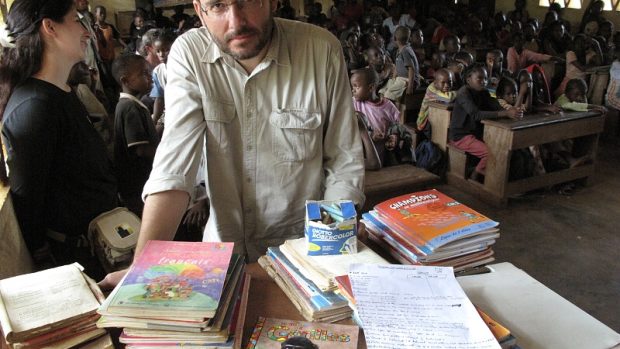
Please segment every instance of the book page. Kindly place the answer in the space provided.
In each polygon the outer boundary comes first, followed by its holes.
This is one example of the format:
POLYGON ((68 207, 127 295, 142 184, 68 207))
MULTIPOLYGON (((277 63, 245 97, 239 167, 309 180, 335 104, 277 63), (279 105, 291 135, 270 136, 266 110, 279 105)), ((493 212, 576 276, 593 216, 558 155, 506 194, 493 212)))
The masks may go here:
POLYGON ((400 348, 449 349, 501 349, 499 345, 455 279, 452 268, 419 266, 355 264, 350 267, 349 274, 359 315, 362 321, 366 340, 369 348, 384 349, 400 348))
POLYGON ((99 304, 85 280, 81 272, 76 265, 72 264, 35 273, 22 275, 0 281, 0 294, 13 331, 17 333, 37 328, 90 312, 96 310, 99 304))

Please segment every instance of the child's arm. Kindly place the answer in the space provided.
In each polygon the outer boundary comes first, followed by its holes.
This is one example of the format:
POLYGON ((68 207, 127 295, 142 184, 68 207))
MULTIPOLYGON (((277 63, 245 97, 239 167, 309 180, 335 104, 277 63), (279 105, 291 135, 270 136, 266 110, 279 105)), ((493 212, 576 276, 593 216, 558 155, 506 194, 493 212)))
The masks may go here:
POLYGON ((519 108, 520 106, 523 111, 532 111, 533 96, 532 83, 523 81, 520 85, 519 92, 515 106, 519 108))
POLYGON ((121 112, 121 115, 117 115, 117 122, 123 122, 124 137, 129 151, 141 158, 153 159, 155 154, 156 146, 151 141, 153 135, 149 135, 148 125, 145 125, 144 122, 153 122, 147 115, 144 115, 145 111, 142 111, 140 106, 135 106, 121 112))
POLYGON ((406 92, 407 95, 411 95, 414 91, 416 86, 415 85, 415 74, 416 74, 415 70, 413 66, 408 66, 408 82, 406 92))
POLYGON ((362 114, 356 111, 357 121, 358 119, 358 125, 362 141, 364 154, 364 160, 365 168, 369 170, 377 170, 382 167, 381 160, 372 140, 371 140, 367 125, 362 114))
MULTIPOLYGON (((460 103, 463 109, 467 114, 472 116, 476 121, 480 121, 486 119, 494 119, 504 117, 509 117, 513 119, 521 119, 523 112, 515 108, 507 110, 500 110, 488 111, 480 110, 471 97, 469 93, 465 93, 461 98, 457 98, 457 103, 460 103)), ((497 109, 501 108, 499 105, 497 109)))

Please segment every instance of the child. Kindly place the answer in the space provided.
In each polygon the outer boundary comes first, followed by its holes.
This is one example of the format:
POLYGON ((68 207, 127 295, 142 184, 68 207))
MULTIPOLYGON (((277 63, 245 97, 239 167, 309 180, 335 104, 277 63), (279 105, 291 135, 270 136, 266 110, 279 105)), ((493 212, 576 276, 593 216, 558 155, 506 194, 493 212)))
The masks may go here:
POLYGON ((153 87, 150 93, 150 97, 154 99, 153 112, 152 118, 153 118, 159 138, 163 134, 164 122, 164 91, 167 80, 166 67, 167 60, 170 49, 177 36, 170 30, 163 30, 160 36, 155 39, 153 43, 153 48, 157 56, 161 63, 154 68, 152 75, 153 87))
POLYGON ((449 132, 449 144, 481 159, 469 178, 481 182, 485 172, 487 158, 488 154, 486 144, 480 140, 482 134, 482 126, 481 121, 485 119, 492 119, 504 117, 509 117, 514 119, 518 119, 522 117, 522 112, 519 108, 514 108, 507 110, 503 110, 496 100, 492 98, 486 89, 487 79, 486 68, 476 65, 465 72, 465 79, 466 85, 461 88, 457 93, 450 123, 449 132))
POLYGON ((428 114, 429 102, 437 102, 447 104, 453 102, 456 97, 456 91, 452 91, 452 74, 446 69, 440 69, 435 72, 433 83, 428 86, 418 115, 417 124, 417 130, 424 133, 426 137, 430 139, 430 125, 427 123, 428 119, 428 114))
POLYGON ((447 36, 442 40, 442 45, 440 45, 440 50, 446 51, 445 52, 448 59, 452 59, 455 53, 461 51, 460 39, 455 35, 452 34, 447 36))
POLYGON ((528 50, 524 46, 525 41, 523 33, 519 32, 513 34, 513 46, 508 49, 507 56, 507 66, 508 70, 515 74, 522 69, 533 63, 541 63, 553 60, 558 61, 562 59, 558 59, 550 55, 542 54, 528 50))
POLYGON ((598 105, 588 104, 587 99, 587 83, 582 79, 570 79, 566 85, 565 92, 556 100, 555 105, 567 111, 580 111, 595 110, 603 113, 607 112, 606 108, 598 105))
POLYGON ((486 65, 487 72, 489 75, 489 89, 493 91, 497 88, 499 81, 503 76, 507 75, 503 69, 503 61, 504 57, 502 51, 498 49, 493 49, 486 53, 485 61, 486 65))
POLYGON ((418 76, 419 66, 413 50, 409 44, 410 29, 405 26, 398 26, 395 31, 395 40, 398 46, 397 54, 395 60, 395 75, 379 92, 385 97, 394 102, 400 101, 404 91, 410 97, 419 83, 418 76))
POLYGON ((131 211, 141 216, 143 205, 141 194, 144 185, 150 173, 156 148, 159 141, 155 127, 148 108, 141 103, 139 98, 150 90, 152 86, 151 74, 146 61, 141 55, 123 55, 115 60, 112 68, 114 77, 122 89, 116 110, 115 121, 115 157, 120 198, 131 211))
POLYGON ((373 68, 377 72, 379 79, 376 87, 380 90, 386 85, 388 81, 395 73, 395 67, 391 60, 387 57, 385 52, 382 48, 375 46, 370 46, 366 51, 369 66, 373 68))
POLYGON ((431 80, 434 76, 436 71, 440 69, 445 68, 447 65, 445 53, 437 51, 432 54, 431 58, 430 67, 426 70, 425 77, 426 78, 431 80))
POLYGON ((423 33, 421 29, 415 29, 411 31, 410 44, 414 51, 416 55, 417 61, 422 64, 426 59, 424 44, 424 38, 423 33))
POLYGON ((460 62, 452 60, 447 63, 447 70, 450 71, 453 77, 453 89, 457 90, 461 88, 463 85, 463 81, 462 74, 465 69, 464 65, 460 62))
POLYGON ((574 79, 585 79, 586 75, 585 69, 590 66, 597 66, 601 65, 602 59, 602 55, 600 47, 596 41, 583 34, 577 34, 574 38, 572 51, 568 51, 566 54, 566 68, 564 80, 556 91, 556 96, 563 94, 569 80, 574 79))
POLYGON ((97 97, 90 86, 95 87, 92 83, 91 72, 87 64, 83 60, 74 65, 69 75, 67 83, 76 94, 79 99, 87 110, 90 121, 105 143, 107 152, 110 159, 113 159, 114 153, 113 126, 113 122, 109 117, 107 111, 102 102, 97 97))
POLYGON ((115 47, 117 44, 125 48, 127 46, 124 41, 121 40, 119 32, 113 25, 106 22, 107 14, 106 8, 100 5, 95 7, 95 21, 94 28, 97 35, 98 52, 101 59, 106 66, 107 71, 110 71, 111 65, 115 57, 115 47))
POLYGON ((406 77, 408 82, 406 92, 407 95, 412 95, 414 90, 419 86, 419 66, 414 52, 409 43, 409 39, 411 31, 407 26, 400 26, 396 28, 394 35, 396 43, 398 48, 395 60, 396 70, 396 75, 400 77, 406 77))
POLYGON ((521 69, 517 75, 517 82, 519 86, 519 97, 516 105, 524 107, 524 112, 530 112, 532 111, 537 112, 560 113, 561 108, 545 102, 538 98, 537 99, 537 94, 541 94, 541 92, 536 90, 536 84, 540 84, 541 82, 536 83, 531 73, 526 69, 521 69))
POLYGON ((377 73, 371 68, 364 68, 353 71, 350 81, 351 81, 353 96, 353 102, 355 110, 365 115, 367 119, 368 125, 372 130, 371 137, 379 156, 380 161, 383 163, 385 150, 389 151, 394 150, 397 136, 388 134, 388 130, 392 125, 400 123, 400 112, 392 102, 386 98, 381 97, 376 93, 377 73))
MULTIPOLYGON (((509 77, 504 77, 499 81, 496 92, 498 102, 505 110, 509 110, 515 107, 521 109, 522 111, 531 110, 531 86, 532 84, 530 75, 530 81, 523 77, 523 82, 520 89, 517 89, 517 82, 509 77)), ((533 167, 531 172, 527 171, 528 175, 533 174, 541 174, 545 173, 545 169, 543 163, 539 146, 530 146, 529 150, 533 160, 527 162, 533 164, 533 166, 526 166, 529 167, 533 167)), ((511 173, 523 173, 524 169, 525 168, 513 169, 511 164, 511 173)), ((524 168, 526 164, 522 163, 521 164, 524 168)), ((522 176, 519 178, 523 178, 527 176, 522 176)))

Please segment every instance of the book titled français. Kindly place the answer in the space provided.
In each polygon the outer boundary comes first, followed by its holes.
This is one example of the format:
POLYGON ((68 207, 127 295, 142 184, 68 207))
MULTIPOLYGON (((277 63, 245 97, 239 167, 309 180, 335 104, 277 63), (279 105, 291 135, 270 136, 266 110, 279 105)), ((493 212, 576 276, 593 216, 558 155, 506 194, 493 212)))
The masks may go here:
POLYGON ((353 349, 357 348, 358 340, 359 327, 350 325, 333 324, 292 320, 259 317, 256 325, 250 338, 246 349, 280 349, 282 343, 291 337, 305 337, 322 349, 353 349))
POLYGON ((214 316, 221 297, 228 267, 231 261, 233 243, 209 242, 180 242, 151 240, 147 242, 141 254, 134 263, 123 280, 112 293, 101 309, 105 313, 130 315, 137 312, 142 316, 164 316, 174 318, 208 318, 214 316))

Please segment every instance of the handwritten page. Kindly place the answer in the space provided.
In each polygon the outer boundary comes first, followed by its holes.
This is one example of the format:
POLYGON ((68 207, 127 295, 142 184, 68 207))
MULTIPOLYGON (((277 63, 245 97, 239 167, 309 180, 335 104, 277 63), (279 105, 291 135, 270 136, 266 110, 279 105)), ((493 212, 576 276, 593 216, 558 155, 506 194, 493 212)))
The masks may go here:
POLYGON ((75 264, 71 264, 34 273, 22 275, 0 281, 0 294, 13 331, 18 332, 25 331, 91 312, 93 313, 98 308, 99 304, 81 272, 75 264))
POLYGON ((355 264, 350 267, 349 274, 358 311, 369 348, 378 349, 409 348, 416 349, 500 349, 500 346, 482 320, 456 280, 452 268, 402 265, 387 265, 355 264))

